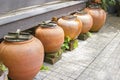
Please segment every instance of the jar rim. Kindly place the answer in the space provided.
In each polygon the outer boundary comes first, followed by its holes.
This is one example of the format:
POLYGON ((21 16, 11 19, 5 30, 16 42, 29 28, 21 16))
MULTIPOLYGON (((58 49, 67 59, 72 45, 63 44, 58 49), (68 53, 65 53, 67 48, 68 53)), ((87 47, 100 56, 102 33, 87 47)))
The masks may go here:
POLYGON ((97 9, 101 8, 100 5, 94 3, 94 4, 89 5, 88 8, 97 9))
POLYGON ((62 19, 67 20, 73 20, 77 18, 77 17, 72 15, 68 15, 66 16, 62 16, 62 19))
POLYGON ((21 32, 19 29, 15 32, 8 32, 8 34, 4 36, 4 41, 11 42, 20 42, 28 40, 32 38, 33 36, 29 33, 25 32, 21 32))
POLYGON ((48 23, 44 22, 42 23, 41 23, 37 26, 44 28, 50 28, 57 27, 55 26, 58 25, 53 22, 46 22, 48 23))
POLYGON ((78 11, 74 14, 79 15, 84 15, 89 14, 87 12, 83 11, 78 11))
POLYGON ((28 43, 33 41, 35 38, 33 35, 32 38, 28 40, 17 42, 12 42, 4 40, 2 43, 13 44, 15 45, 28 43))

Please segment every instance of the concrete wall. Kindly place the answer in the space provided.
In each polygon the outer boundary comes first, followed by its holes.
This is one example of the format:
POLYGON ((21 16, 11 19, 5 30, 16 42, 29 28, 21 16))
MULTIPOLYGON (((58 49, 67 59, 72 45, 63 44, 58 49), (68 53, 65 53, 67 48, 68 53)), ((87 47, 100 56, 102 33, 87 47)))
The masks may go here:
POLYGON ((3 14, 7 13, 7 12, 21 8, 28 7, 30 6, 43 4, 47 2, 53 1, 55 0, 0 0, 0 15, 3 14))

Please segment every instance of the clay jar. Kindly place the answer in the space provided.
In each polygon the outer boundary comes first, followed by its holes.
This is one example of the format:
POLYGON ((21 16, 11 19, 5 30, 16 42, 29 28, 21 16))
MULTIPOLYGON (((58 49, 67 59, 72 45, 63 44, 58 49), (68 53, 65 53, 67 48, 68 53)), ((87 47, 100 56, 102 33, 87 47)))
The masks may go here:
POLYGON ((93 19, 92 19, 91 15, 90 15, 87 13, 83 11, 79 12, 77 12, 73 15, 76 16, 77 16, 78 19, 81 23, 82 21, 82 29, 81 33, 85 33, 89 32, 89 31, 92 27, 93 23, 93 19))
POLYGON ((78 17, 71 15, 67 15, 69 16, 64 16, 58 19, 58 22, 57 22, 59 26, 61 26, 63 28, 65 35, 65 37, 69 37, 74 40, 75 39, 76 39, 81 32, 82 26, 82 22, 81 21, 76 18, 78 17))
POLYGON ((91 31, 95 31, 95 32, 100 30, 100 29, 104 24, 106 20, 106 12, 98 6, 94 5, 92 5, 85 9, 86 13, 87 12, 92 16, 93 20, 93 25, 91 29, 89 30, 91 31))
POLYGON ((19 33, 19 37, 15 35, 17 34, 15 33, 8 33, 10 34, 6 36, 4 41, 1 43, 0 50, 0 56, 1 60, 9 70, 8 76, 13 80, 33 80, 33 79, 38 72, 39 72, 42 65, 43 64, 44 52, 43 46, 41 42, 36 38, 30 35, 28 37, 28 34, 19 33))
POLYGON ((95 0, 96 3, 101 3, 101 0, 95 0))
POLYGON ((56 24, 55 23, 47 22, 49 23, 44 23, 39 25, 35 32, 35 36, 40 40, 41 40, 42 44, 43 43, 45 51, 45 53, 49 53, 56 52, 59 50, 60 50, 62 43, 63 45, 64 39, 64 33, 63 29, 56 24))

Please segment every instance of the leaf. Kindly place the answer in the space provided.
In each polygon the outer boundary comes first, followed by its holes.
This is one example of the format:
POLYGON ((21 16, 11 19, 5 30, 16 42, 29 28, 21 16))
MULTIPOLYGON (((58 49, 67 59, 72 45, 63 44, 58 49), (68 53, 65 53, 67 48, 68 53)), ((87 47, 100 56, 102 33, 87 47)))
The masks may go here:
POLYGON ((68 49, 69 49, 69 45, 66 45, 65 48, 68 49))
POLYGON ((70 42, 71 38, 68 36, 65 37, 65 42, 70 42))
POLYGON ((116 5, 116 0, 102 0, 102 4, 101 4, 103 9, 107 11, 108 6, 112 6, 116 5))
POLYGON ((92 33, 88 32, 86 33, 90 38, 92 35, 92 33))
POLYGON ((0 71, 6 71, 7 69, 4 64, 0 63, 0 71))
POLYGON ((62 43, 61 49, 64 51, 68 49, 69 49, 69 44, 71 40, 72 39, 68 36, 66 37, 65 38, 63 45, 62 43))
POLYGON ((44 71, 48 71, 49 69, 49 67, 44 65, 43 64, 40 70, 44 71))
POLYGON ((78 47, 78 40, 75 40, 74 44, 73 45, 74 49, 78 47))

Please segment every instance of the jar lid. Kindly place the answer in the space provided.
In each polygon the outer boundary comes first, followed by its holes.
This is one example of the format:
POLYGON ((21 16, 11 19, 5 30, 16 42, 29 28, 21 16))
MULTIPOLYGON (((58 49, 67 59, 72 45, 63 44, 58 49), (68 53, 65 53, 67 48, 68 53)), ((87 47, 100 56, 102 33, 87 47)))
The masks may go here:
POLYGON ((45 28, 52 28, 56 27, 57 24, 53 22, 41 22, 43 23, 39 24, 40 27, 45 28))
POLYGON ((63 19, 67 20, 71 20, 76 19, 76 16, 70 15, 66 15, 68 16, 62 16, 63 19))
POLYGON ((88 13, 84 11, 83 11, 78 11, 74 14, 77 14, 80 15, 78 14, 83 15, 88 13))
POLYGON ((101 8, 99 4, 95 3, 91 3, 88 7, 93 9, 97 9, 101 8))
POLYGON ((33 36, 29 33, 19 31, 21 30, 19 29, 15 32, 8 32, 8 34, 4 36, 4 40, 10 42, 20 42, 32 39, 33 36))

